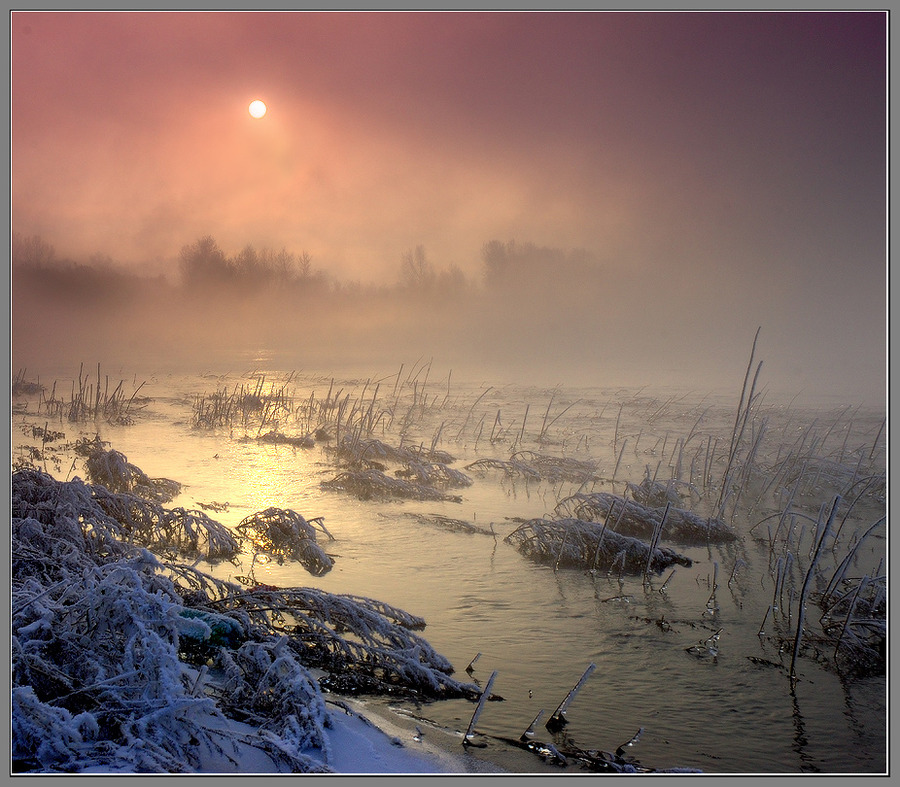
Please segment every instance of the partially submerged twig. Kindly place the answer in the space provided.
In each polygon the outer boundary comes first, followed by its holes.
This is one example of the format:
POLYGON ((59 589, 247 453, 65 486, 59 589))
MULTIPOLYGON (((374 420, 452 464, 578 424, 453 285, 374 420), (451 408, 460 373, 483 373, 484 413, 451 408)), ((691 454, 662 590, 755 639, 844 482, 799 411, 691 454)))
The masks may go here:
POLYGON ((595 663, 590 663, 579 680, 572 688, 545 724, 548 730, 552 731, 561 729, 568 721, 565 715, 568 708, 590 676, 596 668, 595 663))

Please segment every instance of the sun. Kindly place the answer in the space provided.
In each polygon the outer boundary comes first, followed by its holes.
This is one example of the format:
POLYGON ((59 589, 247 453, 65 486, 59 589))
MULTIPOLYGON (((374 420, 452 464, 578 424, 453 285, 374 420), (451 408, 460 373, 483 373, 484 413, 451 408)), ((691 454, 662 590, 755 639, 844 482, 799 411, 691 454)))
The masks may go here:
POLYGON ((250 103, 248 110, 251 116, 255 118, 261 118, 267 113, 267 106, 262 100, 255 100, 250 103))

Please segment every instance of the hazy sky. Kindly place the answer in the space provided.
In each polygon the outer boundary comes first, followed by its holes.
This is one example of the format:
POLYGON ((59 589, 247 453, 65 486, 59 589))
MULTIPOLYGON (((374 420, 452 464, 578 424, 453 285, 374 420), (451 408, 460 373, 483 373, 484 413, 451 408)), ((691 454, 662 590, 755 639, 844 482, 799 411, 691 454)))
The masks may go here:
POLYGON ((886 16, 882 13, 555 13, 186 13, 12 13, 12 229, 41 235, 65 255, 107 253, 118 261, 156 267, 202 235, 211 234, 229 254, 247 244, 311 252, 314 267, 344 279, 396 281, 403 252, 421 243, 437 268, 455 264, 471 275, 480 272, 480 247, 493 238, 588 250, 642 287, 668 292, 686 321, 736 321, 744 352, 758 323, 772 322, 774 334, 828 333, 838 370, 866 355, 865 373, 879 375, 884 351, 886 242, 886 16), (246 109, 258 97, 270 110, 258 121, 246 109))

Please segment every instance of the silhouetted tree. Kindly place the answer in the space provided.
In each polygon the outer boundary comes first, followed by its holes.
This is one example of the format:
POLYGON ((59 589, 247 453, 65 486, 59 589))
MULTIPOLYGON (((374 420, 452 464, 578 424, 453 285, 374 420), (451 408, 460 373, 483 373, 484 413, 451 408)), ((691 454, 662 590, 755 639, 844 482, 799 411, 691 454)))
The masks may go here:
POLYGON ((509 260, 506 245, 498 240, 492 240, 485 243, 482 248, 482 257, 485 267, 485 279, 488 284, 494 284, 499 282, 504 276, 508 268, 509 260))
POLYGON ((426 258, 425 250, 423 245, 419 245, 413 250, 409 250, 402 255, 401 272, 401 280, 404 286, 410 289, 421 292, 430 290, 433 286, 435 281, 435 273, 430 263, 426 258))
POLYGON ((38 235, 24 236, 18 233, 13 233, 11 247, 11 261, 13 265, 21 266, 42 267, 53 264, 57 261, 54 247, 38 235))
POLYGON ((462 270, 456 264, 451 264, 448 269, 440 271, 437 275, 436 286, 437 291, 443 297, 449 299, 459 298, 465 295, 468 291, 468 283, 462 270))
POLYGON ((312 260, 311 256, 307 251, 302 251, 297 261, 297 267, 299 275, 303 279, 309 279, 312 275, 312 260))
POLYGON ((255 285, 264 283, 265 279, 269 278, 271 271, 267 269, 261 260, 259 255, 252 245, 247 245, 239 252, 230 266, 233 270, 236 278, 241 280, 242 285, 255 285))
POLYGON ((184 284, 191 286, 202 286, 217 283, 227 283, 233 279, 233 272, 224 253, 220 248, 212 236, 204 236, 194 243, 183 247, 180 253, 180 265, 184 284))
POLYGON ((540 246, 531 242, 519 242, 512 240, 505 243, 497 240, 491 240, 482 246, 485 282, 490 286, 512 287, 518 290, 549 282, 562 276, 563 272, 568 274, 587 271, 595 265, 596 261, 593 255, 584 249, 578 249, 567 252, 559 248, 540 246))

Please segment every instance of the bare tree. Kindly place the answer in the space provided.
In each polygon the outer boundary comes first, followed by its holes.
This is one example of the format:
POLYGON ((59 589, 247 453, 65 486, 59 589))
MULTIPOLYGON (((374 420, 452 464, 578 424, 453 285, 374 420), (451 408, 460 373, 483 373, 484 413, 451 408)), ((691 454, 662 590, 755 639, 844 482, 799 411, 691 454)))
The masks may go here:
POLYGON ((12 237, 11 252, 11 260, 14 265, 21 265, 35 267, 42 267, 56 263, 56 255, 54 247, 37 235, 25 236, 15 232, 12 237))
POLYGON ((231 271, 227 258, 212 236, 204 236, 194 243, 185 246, 181 249, 180 256, 181 271, 185 283, 193 285, 198 284, 207 284, 213 282, 225 282, 232 278, 231 271))
POLYGON ((435 272, 426 257, 424 246, 420 244, 413 250, 409 250, 402 255, 401 272, 401 279, 404 286, 417 291, 425 291, 431 289, 435 281, 435 272))

